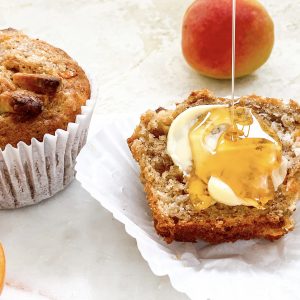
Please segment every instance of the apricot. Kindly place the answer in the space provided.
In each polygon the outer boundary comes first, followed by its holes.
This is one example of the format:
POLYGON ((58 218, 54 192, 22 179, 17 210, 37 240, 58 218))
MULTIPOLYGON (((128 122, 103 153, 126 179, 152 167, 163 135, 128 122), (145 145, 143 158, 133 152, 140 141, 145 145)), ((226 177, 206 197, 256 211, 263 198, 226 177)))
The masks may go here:
MULTIPOLYGON (((196 0, 187 10, 184 17, 182 31, 182 50, 185 58, 189 65, 203 75, 215 78, 222 79, 231 78, 231 72, 232 30, 232 0, 196 0)), ((250 74, 264 64, 271 54, 274 42, 274 25, 270 16, 262 4, 255 0, 236 0, 236 65, 235 69, 237 78, 250 74)))
POLYGON ((3 288, 5 276, 5 257, 3 249, 1 243, 0 245, 0 295, 1 293, 3 288))

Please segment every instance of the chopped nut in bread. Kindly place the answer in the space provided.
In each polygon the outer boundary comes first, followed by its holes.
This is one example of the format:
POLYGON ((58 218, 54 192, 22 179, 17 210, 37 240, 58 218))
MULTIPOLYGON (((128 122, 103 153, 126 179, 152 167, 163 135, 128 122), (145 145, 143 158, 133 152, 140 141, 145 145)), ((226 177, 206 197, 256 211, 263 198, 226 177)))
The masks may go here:
POLYGON ((43 106, 43 102, 41 98, 37 95, 27 91, 15 91, 11 92, 5 92, 0 95, 0 113, 9 113, 18 114, 23 117, 27 116, 27 118, 36 116, 42 112, 43 106))
POLYGON ((61 82, 60 78, 56 76, 52 76, 41 74, 33 74, 19 73, 15 73, 12 78, 13 78, 13 82, 19 87, 33 92, 38 94, 42 94, 51 95, 55 94, 61 82))

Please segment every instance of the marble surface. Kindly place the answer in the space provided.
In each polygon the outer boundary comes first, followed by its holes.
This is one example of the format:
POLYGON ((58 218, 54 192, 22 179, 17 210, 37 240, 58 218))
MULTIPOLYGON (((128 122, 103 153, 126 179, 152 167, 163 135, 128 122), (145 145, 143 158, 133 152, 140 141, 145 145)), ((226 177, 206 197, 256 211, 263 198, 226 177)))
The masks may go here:
MULTIPOLYGON (((182 57, 180 47, 180 29, 183 13, 192 0, 92 0, 88 1, 54 0, 50 1, 36 0, 0 0, 0 27, 14 27, 64 49, 84 66, 97 75, 101 98, 97 105, 92 125, 93 132, 97 131, 97 121, 104 115, 132 112, 140 113, 148 107, 167 105, 186 97, 191 90, 206 87, 212 90, 218 95, 227 95, 230 91, 230 82, 208 79, 197 74, 186 65, 182 57)), ((79 183, 74 181, 67 189, 51 199, 33 207, 11 211, 0 211, 0 239, 6 249, 7 263, 7 275, 5 288, 1 299, 8 300, 31 299, 53 299, 57 300, 74 299, 109 299, 113 300, 126 299, 188 299, 185 295, 179 293, 174 290, 166 277, 159 278, 154 276, 136 248, 135 241, 125 233, 123 226, 119 223, 82 189, 79 183)), ((236 93, 242 95, 250 93, 276 97, 300 99, 300 67, 298 62, 300 54, 300 3, 292 0, 281 1, 273 0, 262 0, 273 17, 276 28, 276 41, 274 50, 270 59, 262 68, 248 77, 238 80, 236 93)))

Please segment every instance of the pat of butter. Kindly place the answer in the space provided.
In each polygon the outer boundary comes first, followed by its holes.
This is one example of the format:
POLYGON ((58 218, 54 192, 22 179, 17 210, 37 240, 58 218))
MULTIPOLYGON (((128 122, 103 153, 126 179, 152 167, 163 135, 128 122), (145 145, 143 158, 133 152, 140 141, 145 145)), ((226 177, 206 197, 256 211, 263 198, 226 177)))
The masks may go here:
POLYGON ((247 206, 257 206, 257 202, 253 200, 249 202, 250 198, 246 201, 241 198, 239 198, 229 186, 221 180, 217 178, 212 176, 209 180, 208 185, 208 191, 211 197, 216 201, 220 203, 230 206, 244 205, 247 206))
POLYGON ((170 156, 175 164, 182 170, 185 175, 187 175, 189 170, 192 166, 192 153, 191 148, 189 142, 189 131, 194 124, 196 123, 198 118, 203 114, 214 108, 221 107, 226 107, 226 105, 202 105, 189 108, 182 113, 178 115, 172 123, 170 127, 167 139, 167 151, 170 156))
MULTIPOLYGON (((189 140, 189 132, 191 128, 197 121, 201 115, 215 108, 226 107, 226 105, 202 105, 189 108, 175 118, 170 127, 167 139, 167 151, 175 164, 180 168, 184 175, 188 175, 192 167, 192 153, 189 140)), ((256 202, 249 199, 246 201, 238 197, 228 185, 216 177, 211 177, 208 183, 208 190, 210 195, 218 202, 232 206, 239 205, 258 206, 256 202)), ((280 167, 272 172, 272 180, 276 191, 283 182, 287 173, 288 163, 286 159, 282 156, 282 162, 280 167)), ((262 131, 257 132, 255 131, 251 133, 251 137, 257 137, 270 138, 262 131)))
POLYGON ((282 161, 280 167, 272 172, 272 179, 275 191, 277 191, 278 187, 282 184, 287 174, 288 166, 288 161, 283 155, 282 157, 282 161))

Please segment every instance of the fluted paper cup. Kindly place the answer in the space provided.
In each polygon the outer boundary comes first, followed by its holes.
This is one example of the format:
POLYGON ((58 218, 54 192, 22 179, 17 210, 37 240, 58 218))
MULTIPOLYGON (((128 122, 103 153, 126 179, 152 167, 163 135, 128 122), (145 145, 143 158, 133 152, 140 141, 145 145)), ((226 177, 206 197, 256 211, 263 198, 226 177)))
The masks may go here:
POLYGON ((66 130, 58 129, 54 135, 46 134, 41 142, 33 138, 29 146, 23 142, 19 142, 17 147, 12 147, 9 143, 4 150, 0 150, 0 209, 12 209, 34 204, 39 202, 52 196, 63 189, 74 179, 75 173, 74 168, 77 156, 80 151, 86 142, 89 125, 97 97, 97 91, 94 80, 89 76, 91 88, 91 97, 81 109, 81 114, 77 115, 74 123, 69 123, 66 130))

